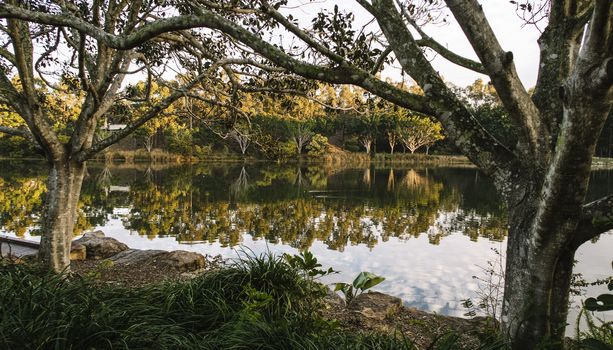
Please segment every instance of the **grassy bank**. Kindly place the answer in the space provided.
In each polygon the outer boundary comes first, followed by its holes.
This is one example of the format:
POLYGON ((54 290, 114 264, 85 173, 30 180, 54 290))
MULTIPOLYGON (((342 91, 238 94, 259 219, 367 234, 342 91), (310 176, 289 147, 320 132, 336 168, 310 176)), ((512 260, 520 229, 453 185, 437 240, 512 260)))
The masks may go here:
MULTIPOLYGON (((327 288, 309 278, 309 270, 300 269, 287 263, 282 257, 267 256, 249 258, 184 282, 170 282, 137 288, 98 283, 85 277, 74 276, 69 279, 49 274, 34 266, 0 263, 0 299, 4 302, 0 321, 0 348, 7 349, 216 349, 415 349, 410 340, 401 335, 343 331, 337 323, 322 316, 327 288)), ((431 349, 448 349, 459 348, 452 335, 434 340, 431 349)))

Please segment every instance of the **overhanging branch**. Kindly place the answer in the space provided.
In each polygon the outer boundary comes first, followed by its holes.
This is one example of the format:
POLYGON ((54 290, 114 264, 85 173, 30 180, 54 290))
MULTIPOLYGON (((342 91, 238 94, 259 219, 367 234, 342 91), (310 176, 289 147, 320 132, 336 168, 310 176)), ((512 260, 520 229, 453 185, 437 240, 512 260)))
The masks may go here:
POLYGON ((89 35, 103 42, 111 48, 125 50, 133 48, 163 33, 199 27, 203 27, 218 30, 243 43, 265 58, 277 65, 308 79, 313 79, 335 84, 350 84, 359 86, 400 106, 422 113, 431 115, 435 112, 427 105, 424 97, 410 93, 378 79, 369 73, 355 67, 347 65, 340 65, 336 67, 328 67, 312 64, 296 59, 242 27, 216 14, 205 9, 200 9, 198 14, 176 16, 172 18, 157 20, 134 30, 129 35, 115 35, 104 31, 79 18, 65 14, 51 14, 28 10, 6 4, 0 4, 0 18, 18 18, 44 24, 72 27, 89 35))
POLYGON ((503 104, 519 131, 520 151, 526 164, 548 164, 551 154, 551 149, 546 141, 550 137, 549 132, 540 119, 540 113, 518 76, 513 61, 513 54, 503 50, 486 17, 481 6, 477 0, 445 0, 456 20, 457 20, 480 60, 483 64, 503 104))
POLYGON ((23 137, 27 139, 31 139, 32 137, 31 133, 23 129, 13 128, 2 126, 0 126, 0 133, 9 134, 7 135, 23 137))

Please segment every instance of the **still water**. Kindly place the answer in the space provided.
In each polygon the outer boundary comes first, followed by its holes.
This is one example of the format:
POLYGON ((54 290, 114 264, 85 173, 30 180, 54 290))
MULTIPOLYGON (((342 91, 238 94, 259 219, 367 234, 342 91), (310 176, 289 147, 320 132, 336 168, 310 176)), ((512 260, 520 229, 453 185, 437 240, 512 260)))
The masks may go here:
MULTIPOLYGON (((369 271, 387 278, 376 289, 402 298, 407 306, 448 315, 461 316, 468 312, 461 304, 465 298, 478 299, 480 290, 488 287, 478 279, 487 278, 486 269, 501 270, 499 252, 504 254, 507 228, 504 209, 490 181, 474 168, 392 168, 336 169, 321 165, 289 166, 261 163, 243 165, 229 164, 203 164, 175 167, 152 165, 88 164, 88 172, 82 191, 76 235, 97 228, 136 249, 180 249, 232 258, 245 251, 295 254, 308 248, 326 268, 330 266, 341 273, 329 277, 325 282, 351 281, 360 271, 369 271)), ((2 161, 0 165, 0 232, 36 240, 46 172, 44 165, 36 162, 2 161)), ((610 276, 613 253, 613 235, 609 233, 582 247, 578 253, 576 271, 589 281, 610 276)), ((613 191, 613 172, 596 170, 592 175, 589 197, 594 199, 613 191)), ((607 290, 600 287, 589 287, 589 295, 607 290)), ((574 297, 576 303, 585 296, 574 297)))

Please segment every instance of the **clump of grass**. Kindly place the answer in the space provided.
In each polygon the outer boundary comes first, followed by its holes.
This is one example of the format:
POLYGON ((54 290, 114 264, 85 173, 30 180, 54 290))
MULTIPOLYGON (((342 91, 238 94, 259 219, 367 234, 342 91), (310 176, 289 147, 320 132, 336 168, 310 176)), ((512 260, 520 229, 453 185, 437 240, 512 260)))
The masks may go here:
POLYGON ((96 284, 87 278, 51 274, 35 266, 0 263, 0 298, 2 305, 0 316, 0 348, 5 349, 285 349, 415 349, 410 341, 401 336, 370 334, 346 334, 334 322, 323 318, 320 313, 327 290, 294 264, 281 257, 266 254, 258 257, 248 256, 233 264, 191 280, 135 288, 96 284))

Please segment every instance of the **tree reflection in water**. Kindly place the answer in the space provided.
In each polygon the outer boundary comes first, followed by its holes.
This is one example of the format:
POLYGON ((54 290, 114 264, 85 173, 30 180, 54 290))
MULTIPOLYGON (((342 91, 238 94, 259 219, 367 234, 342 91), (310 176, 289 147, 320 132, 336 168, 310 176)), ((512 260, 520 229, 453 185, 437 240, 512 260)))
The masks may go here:
MULTIPOLYGON (((437 244, 448 234, 460 232, 474 240, 480 237, 501 241, 506 235, 506 220, 490 183, 480 178, 475 169, 382 169, 374 168, 337 170, 333 171, 322 166, 297 167, 265 165, 219 166, 204 165, 173 167, 145 166, 138 168, 109 164, 90 164, 81 199, 77 233, 94 226, 104 226, 117 208, 127 208, 127 214, 122 216, 125 228, 152 239, 171 236, 182 242, 218 242, 223 246, 234 246, 241 243, 244 235, 274 243, 280 242, 305 250, 317 240, 340 252, 348 245, 361 244, 372 247, 393 237, 404 240, 426 234, 431 244, 437 244)), ((23 167, 11 172, 4 171, 0 176, 2 211, 0 221, 3 230, 22 235, 29 229, 36 227, 45 189, 43 172, 25 172, 23 167)))

